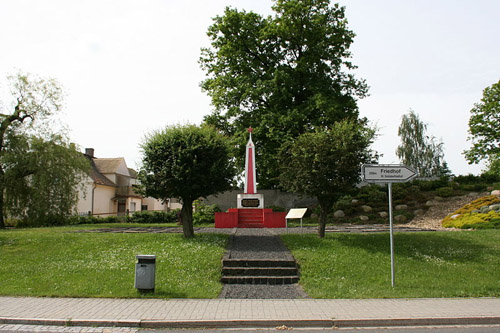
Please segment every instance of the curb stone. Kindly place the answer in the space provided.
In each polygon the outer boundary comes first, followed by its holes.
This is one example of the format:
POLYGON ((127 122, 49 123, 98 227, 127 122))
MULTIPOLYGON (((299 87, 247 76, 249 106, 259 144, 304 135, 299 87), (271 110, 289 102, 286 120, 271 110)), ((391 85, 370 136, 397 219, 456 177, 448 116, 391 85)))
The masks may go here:
POLYGON ((187 320, 176 320, 172 321, 164 320, 116 320, 60 319, 16 318, 0 318, 0 324, 36 325, 57 326, 112 327, 153 328, 256 328, 273 328, 284 325, 288 327, 305 328, 329 328, 386 327, 423 326, 471 325, 496 325, 500 324, 500 316, 495 317, 473 317, 441 318, 398 318, 376 319, 334 319, 274 320, 187 320))

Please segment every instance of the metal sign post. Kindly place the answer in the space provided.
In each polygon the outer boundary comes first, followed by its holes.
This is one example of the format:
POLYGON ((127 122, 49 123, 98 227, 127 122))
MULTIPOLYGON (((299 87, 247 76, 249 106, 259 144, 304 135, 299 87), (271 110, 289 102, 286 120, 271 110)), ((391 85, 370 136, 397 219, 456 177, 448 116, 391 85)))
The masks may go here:
POLYGON ((393 228, 392 194, 392 183, 397 182, 401 183, 410 181, 417 176, 417 172, 412 168, 402 165, 390 165, 368 164, 364 164, 362 167, 362 175, 365 181, 376 183, 387 183, 388 187, 389 214, 390 230, 390 241, 391 263, 391 286, 395 287, 394 251, 393 228))

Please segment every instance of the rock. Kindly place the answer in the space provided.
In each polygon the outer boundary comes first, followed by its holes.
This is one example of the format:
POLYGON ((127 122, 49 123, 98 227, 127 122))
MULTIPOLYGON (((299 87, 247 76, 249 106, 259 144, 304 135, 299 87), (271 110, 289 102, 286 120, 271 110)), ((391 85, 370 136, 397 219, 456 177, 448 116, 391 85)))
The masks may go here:
POLYGON ((378 213, 381 218, 385 218, 388 217, 388 213, 386 212, 380 212, 378 213))
POLYGON ((405 210, 409 207, 408 206, 403 204, 401 205, 397 205, 395 206, 395 210, 405 210))
POLYGON ((494 189, 494 187, 492 186, 487 186, 486 190, 489 191, 493 191, 494 189))
POLYGON ((364 206, 361 206, 361 209, 365 212, 370 212, 372 211, 372 207, 366 205, 362 205, 364 206))
POLYGON ((394 216, 396 217, 394 218, 396 222, 406 222, 407 219, 406 216, 402 215, 396 215, 398 216, 394 216))
POLYGON ((356 204, 360 201, 356 199, 352 199, 351 203, 354 204, 356 204))
POLYGON ((313 212, 310 216, 311 218, 316 219, 318 218, 318 214, 314 213, 313 212))
POLYGON ((454 220, 455 219, 459 217, 461 215, 459 214, 455 214, 450 217, 450 218, 454 220))
POLYGON ((443 198, 439 196, 435 196, 434 199, 436 201, 443 201, 443 198))
POLYGON ((491 195, 499 196, 500 198, 500 190, 493 190, 491 193, 491 195))
POLYGON ((467 195, 470 197, 474 197, 478 196, 478 193, 474 192, 471 192, 467 195))
POLYGON ((490 207, 488 206, 484 206, 480 208, 480 213, 488 213, 490 211, 490 207))
POLYGON ((432 201, 428 201, 424 204, 427 206, 429 206, 429 207, 434 205, 435 203, 432 201))
POLYGON ((338 210, 334 212, 334 217, 337 218, 341 218, 345 217, 345 213, 341 210, 338 210))
POLYGON ((490 210, 499 211, 500 209, 500 204, 492 204, 494 205, 490 205, 489 208, 490 210))
POLYGON ((480 213, 480 210, 476 209, 475 209, 470 212, 472 213, 480 213))
POLYGON ((368 221, 369 219, 369 217, 367 216, 362 215, 358 217, 361 219, 359 220, 364 221, 368 221))
POLYGON ((419 216, 423 215, 425 212, 423 209, 418 209, 414 211, 414 215, 419 216))

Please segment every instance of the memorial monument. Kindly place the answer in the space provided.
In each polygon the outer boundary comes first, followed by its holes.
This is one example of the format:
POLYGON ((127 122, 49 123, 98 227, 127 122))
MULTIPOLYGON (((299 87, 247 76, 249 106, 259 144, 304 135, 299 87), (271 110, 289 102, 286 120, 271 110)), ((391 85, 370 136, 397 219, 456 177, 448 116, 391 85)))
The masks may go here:
POLYGON ((264 195, 257 193, 256 165, 255 156, 255 152, 256 148, 252 140, 252 134, 253 130, 250 126, 248 130, 249 134, 249 139, 246 147, 245 172, 244 193, 237 195, 237 208, 232 208, 225 212, 221 212, 215 213, 215 228, 231 228, 235 227, 250 228, 261 228, 265 227, 274 228, 286 227, 285 212, 273 212, 272 209, 264 209, 264 195))

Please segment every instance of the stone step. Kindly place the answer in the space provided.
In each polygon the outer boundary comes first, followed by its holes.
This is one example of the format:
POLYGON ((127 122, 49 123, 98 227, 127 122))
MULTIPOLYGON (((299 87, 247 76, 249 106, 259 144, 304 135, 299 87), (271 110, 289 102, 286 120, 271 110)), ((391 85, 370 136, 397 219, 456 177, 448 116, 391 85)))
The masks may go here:
POLYGON ((272 285, 289 284, 297 283, 299 281, 299 277, 295 275, 296 276, 224 276, 220 279, 222 283, 231 284, 268 284, 272 285))
POLYGON ((222 263, 224 267, 296 267, 296 263, 294 260, 276 259, 224 259, 222 263))
POLYGON ((262 221, 258 222, 243 222, 239 221, 238 224, 238 228, 262 228, 264 227, 262 221))
POLYGON ((282 276, 297 276, 297 271, 296 267, 223 267, 222 272, 223 276, 271 276, 275 277, 282 276))

